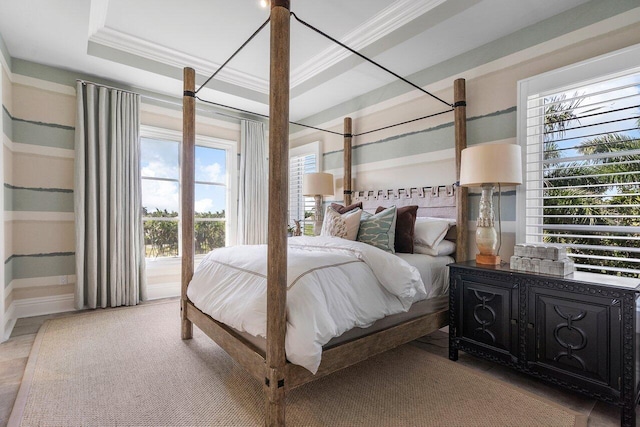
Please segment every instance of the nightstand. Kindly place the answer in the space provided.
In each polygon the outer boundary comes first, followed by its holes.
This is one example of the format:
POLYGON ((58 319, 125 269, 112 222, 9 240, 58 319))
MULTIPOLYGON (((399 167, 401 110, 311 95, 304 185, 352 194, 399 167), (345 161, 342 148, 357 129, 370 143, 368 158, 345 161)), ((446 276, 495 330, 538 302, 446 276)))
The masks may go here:
POLYGON ((622 407, 621 426, 635 426, 635 410, 639 395, 638 379, 640 370, 637 313, 640 291, 640 280, 580 272, 564 277, 514 271, 505 266, 481 265, 471 262, 450 264, 450 293, 449 358, 456 361, 460 350, 478 357, 500 363, 552 383, 622 407))

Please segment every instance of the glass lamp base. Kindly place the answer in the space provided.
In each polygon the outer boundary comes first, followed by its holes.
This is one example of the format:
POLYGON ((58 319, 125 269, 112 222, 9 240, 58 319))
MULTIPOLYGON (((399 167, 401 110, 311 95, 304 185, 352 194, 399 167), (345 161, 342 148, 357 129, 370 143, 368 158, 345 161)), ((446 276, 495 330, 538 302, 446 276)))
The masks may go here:
POLYGON ((501 262, 500 256, 496 255, 477 254, 476 257, 476 264, 495 265, 499 265, 501 262))
POLYGON ((488 264, 495 265, 500 264, 500 258, 497 254, 498 240, 497 232, 493 226, 478 226, 476 232, 476 245, 479 251, 479 252, 476 256, 476 263, 481 264, 488 264))

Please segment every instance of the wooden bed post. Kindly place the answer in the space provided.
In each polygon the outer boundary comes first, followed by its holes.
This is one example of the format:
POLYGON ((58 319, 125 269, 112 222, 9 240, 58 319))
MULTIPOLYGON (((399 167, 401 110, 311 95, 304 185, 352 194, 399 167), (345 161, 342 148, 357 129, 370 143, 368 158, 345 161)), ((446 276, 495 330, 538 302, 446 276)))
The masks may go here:
POLYGON ((181 206, 182 242, 181 307, 181 339, 192 339, 193 325, 187 317, 187 287, 192 278, 194 270, 194 190, 195 174, 194 170, 195 150, 195 72, 193 68, 185 67, 183 71, 183 138, 181 150, 181 186, 180 190, 181 206))
MULTIPOLYGON (((456 181, 459 181, 460 177, 461 151, 467 147, 466 114, 466 92, 465 79, 460 78, 455 80, 454 85, 454 111, 455 133, 456 173, 456 181)), ((467 260, 468 222, 468 188, 458 186, 456 193, 457 195, 457 225, 456 248, 456 262, 461 262, 467 260)))
POLYGON ((269 120, 269 198, 268 221, 267 276, 267 322, 265 395, 266 399, 266 413, 265 426, 285 426, 285 367, 286 363, 285 348, 286 316, 288 196, 289 126, 290 43, 290 0, 272 0, 270 19, 270 97, 269 120))
POLYGON ((352 196, 351 189, 352 175, 352 162, 351 158, 352 154, 352 119, 349 117, 345 117, 344 120, 344 175, 343 181, 344 195, 344 205, 347 206, 351 204, 352 196))

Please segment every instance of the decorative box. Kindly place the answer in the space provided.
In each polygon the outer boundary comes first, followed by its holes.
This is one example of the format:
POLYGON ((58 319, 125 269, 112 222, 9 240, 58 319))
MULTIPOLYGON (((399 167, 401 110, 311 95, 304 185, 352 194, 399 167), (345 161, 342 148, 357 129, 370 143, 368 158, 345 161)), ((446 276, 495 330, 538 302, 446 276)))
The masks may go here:
POLYGON ((558 260, 567 258, 567 253, 566 248, 554 245, 538 244, 517 244, 514 248, 514 256, 543 259, 558 260))
POLYGON ((567 276, 574 272, 575 268, 574 262, 568 258, 566 248, 554 245, 532 244, 517 244, 514 248, 514 254, 510 259, 510 268, 513 270, 561 276, 567 276))
POLYGON ((566 276, 573 273, 575 268, 573 261, 567 258, 560 260, 550 260, 546 259, 541 261, 540 266, 540 273, 553 275, 560 276, 566 276))

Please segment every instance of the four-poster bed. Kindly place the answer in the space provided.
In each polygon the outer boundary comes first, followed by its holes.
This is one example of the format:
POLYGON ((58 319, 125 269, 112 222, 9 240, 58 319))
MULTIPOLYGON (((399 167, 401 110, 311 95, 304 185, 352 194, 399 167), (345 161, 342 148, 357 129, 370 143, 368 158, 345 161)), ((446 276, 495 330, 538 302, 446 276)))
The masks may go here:
MULTIPOLYGON (((193 228, 194 206, 195 82, 195 70, 184 68, 183 129, 181 184, 182 229, 182 282, 181 305, 182 339, 191 339, 193 323, 199 327, 255 378, 262 382, 266 401, 265 425, 284 425, 286 391, 359 362, 367 358, 428 334, 448 324, 448 314, 446 300, 429 301, 426 311, 406 318, 400 323, 386 325, 373 332, 363 329, 360 335, 323 348, 321 362, 315 375, 305 368, 287 361, 285 351, 287 296, 287 226, 288 194, 281 190, 288 188, 289 128, 289 65, 290 13, 288 0, 271 0, 271 50, 269 128, 269 205, 266 283, 266 340, 264 348, 248 339, 235 329, 215 320, 197 307, 189 298, 187 292, 194 273, 194 251, 193 228)), ((456 260, 465 260, 466 246, 466 188, 448 188, 432 187, 404 191, 404 198, 417 201, 430 199, 426 192, 438 197, 443 191, 455 207, 445 215, 456 220, 456 260)), ((456 174, 459 175, 460 153, 466 146, 465 80, 457 79, 454 86, 454 102, 455 126, 456 174)), ((344 203, 348 206, 352 201, 351 175, 352 123, 350 118, 344 119, 344 203)), ((379 202, 383 199, 398 202, 395 194, 373 194, 356 192, 354 198, 379 202)))

